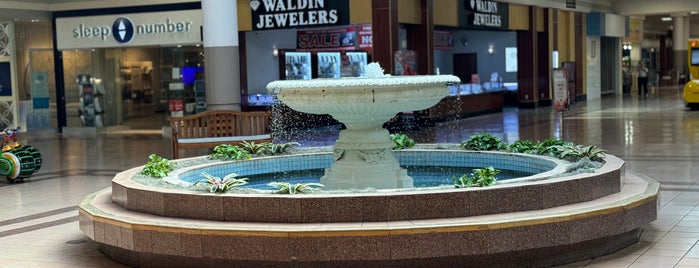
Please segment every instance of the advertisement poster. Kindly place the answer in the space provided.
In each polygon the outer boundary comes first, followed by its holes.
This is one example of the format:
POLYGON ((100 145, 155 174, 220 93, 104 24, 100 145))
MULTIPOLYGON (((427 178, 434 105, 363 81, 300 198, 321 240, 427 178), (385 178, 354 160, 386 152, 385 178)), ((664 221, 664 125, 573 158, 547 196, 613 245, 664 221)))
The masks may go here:
POLYGON ((318 68, 318 78, 340 78, 341 74, 340 68, 342 64, 341 55, 339 52, 317 52, 318 68))
POLYGON ((554 102, 554 106, 557 111, 566 110, 569 102, 568 97, 567 86, 568 82, 566 76, 566 71, 563 69, 554 69, 553 74, 553 84, 554 102))
POLYGON ((356 35, 354 27, 345 27, 341 28, 337 28, 322 30, 301 30, 297 31, 297 51, 332 51, 351 50, 355 50, 355 45, 357 41, 356 35))
POLYGON ((396 51, 394 55, 394 64, 395 68, 394 73, 396 75, 416 75, 415 71, 417 66, 417 55, 416 51, 410 50, 406 50, 404 51, 396 51))
POLYGON ((169 107, 170 115, 173 117, 180 117, 184 115, 184 100, 180 99, 173 99, 169 101, 169 107))
POLYGON ((454 47, 453 36, 453 32, 451 31, 443 31, 435 30, 433 33, 433 39, 434 49, 445 50, 453 49, 454 47))
POLYGON ((49 109, 49 101, 48 78, 48 73, 43 71, 35 71, 31 73, 31 82, 30 86, 34 109, 49 109))
POLYGON ((366 24, 359 26, 358 30, 359 40, 359 49, 364 51, 371 52, 373 47, 373 37, 371 24, 366 24))
POLYGON ((311 79, 311 52, 286 52, 284 57, 285 59, 285 79, 290 80, 302 80, 311 79))

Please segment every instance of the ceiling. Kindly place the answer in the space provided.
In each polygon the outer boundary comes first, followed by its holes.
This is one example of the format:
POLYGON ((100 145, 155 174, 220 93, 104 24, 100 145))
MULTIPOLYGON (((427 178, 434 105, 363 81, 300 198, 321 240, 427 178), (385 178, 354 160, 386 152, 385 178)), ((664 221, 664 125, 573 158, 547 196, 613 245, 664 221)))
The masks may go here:
MULTIPOLYGON (((695 29, 699 36, 699 15, 690 15, 688 11, 699 10, 698 0, 577 0, 579 6, 594 6, 611 8, 611 12, 622 15, 643 18, 644 32, 650 34, 666 34, 672 27, 674 23, 662 21, 661 18, 681 13, 687 15, 690 19, 690 29, 695 29)), ((198 0, 0 0, 0 17, 26 19, 34 19, 30 17, 37 17, 41 19, 50 17, 50 11, 63 10, 71 10, 93 8, 105 8, 144 5, 193 2, 198 0), (46 13, 41 16, 41 12, 46 13)), ((499 0, 503 2, 519 3, 519 2, 537 5, 546 4, 550 2, 560 2, 556 0, 528 0, 523 2, 519 0, 499 0)))

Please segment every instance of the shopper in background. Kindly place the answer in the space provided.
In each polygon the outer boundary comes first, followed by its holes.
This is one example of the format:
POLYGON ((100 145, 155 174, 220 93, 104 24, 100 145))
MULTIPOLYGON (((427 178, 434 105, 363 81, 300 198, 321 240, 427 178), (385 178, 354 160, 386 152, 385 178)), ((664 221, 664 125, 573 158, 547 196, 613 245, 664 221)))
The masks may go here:
POLYGON ((647 96, 648 92, 648 75, 649 71, 647 67, 646 68, 641 60, 638 65, 638 92, 639 96, 647 96))

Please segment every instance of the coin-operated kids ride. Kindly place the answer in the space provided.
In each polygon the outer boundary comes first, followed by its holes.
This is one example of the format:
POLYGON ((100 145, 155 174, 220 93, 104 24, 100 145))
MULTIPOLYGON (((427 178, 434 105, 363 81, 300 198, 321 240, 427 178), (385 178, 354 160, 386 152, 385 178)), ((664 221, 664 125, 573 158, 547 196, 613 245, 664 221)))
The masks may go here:
POLYGON ((683 92, 683 98, 685 103, 687 107, 693 110, 699 109, 699 38, 694 40, 689 40, 688 45, 688 65, 690 78, 688 82, 684 85, 683 92))
POLYGON ((10 129, 9 128, 4 131, 3 140, 2 153, 0 156, 0 175, 5 176, 9 183, 22 182, 26 178, 30 176, 34 173, 39 170, 42 164, 42 157, 39 151, 34 147, 27 145, 23 145, 17 141, 17 135, 20 128, 10 129))

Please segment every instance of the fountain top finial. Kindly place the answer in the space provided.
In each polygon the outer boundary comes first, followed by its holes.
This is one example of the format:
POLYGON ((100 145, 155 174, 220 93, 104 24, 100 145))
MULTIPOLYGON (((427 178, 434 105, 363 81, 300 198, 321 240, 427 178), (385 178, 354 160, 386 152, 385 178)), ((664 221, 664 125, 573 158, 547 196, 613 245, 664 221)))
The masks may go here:
POLYGON ((365 68, 365 77, 370 78, 387 77, 391 75, 389 74, 385 74, 385 70, 381 67, 379 63, 375 62, 370 62, 365 68))

